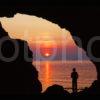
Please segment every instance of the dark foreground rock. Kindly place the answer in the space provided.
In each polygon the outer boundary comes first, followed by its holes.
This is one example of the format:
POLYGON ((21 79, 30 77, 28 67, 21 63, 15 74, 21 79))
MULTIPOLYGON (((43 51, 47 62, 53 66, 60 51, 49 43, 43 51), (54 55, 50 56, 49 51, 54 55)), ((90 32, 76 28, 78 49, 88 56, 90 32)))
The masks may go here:
POLYGON ((32 64, 32 52, 29 49, 28 44, 24 41, 19 40, 15 39, 11 39, 8 35, 7 32, 3 31, 5 30, 3 29, 1 23, 0 25, 0 52, 1 50, 0 55, 0 95, 5 94, 31 94, 40 93, 42 89, 41 83, 39 82, 38 77, 38 73, 36 69, 32 64), (16 49, 16 55, 18 55, 14 58, 10 59, 7 59, 11 57, 15 54, 14 53, 16 49), (30 60, 27 60, 27 54, 29 58, 31 58, 30 60), (16 43, 16 47, 15 49, 15 45, 16 43))

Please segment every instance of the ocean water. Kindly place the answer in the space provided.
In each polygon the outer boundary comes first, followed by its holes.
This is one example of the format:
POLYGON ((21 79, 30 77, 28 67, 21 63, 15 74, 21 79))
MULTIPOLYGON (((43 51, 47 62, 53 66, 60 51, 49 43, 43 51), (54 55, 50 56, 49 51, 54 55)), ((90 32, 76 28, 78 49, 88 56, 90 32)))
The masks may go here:
POLYGON ((71 92, 72 89, 71 74, 73 68, 77 68, 76 69, 79 75, 78 82, 78 89, 80 90, 86 88, 84 87, 89 87, 92 83, 93 81, 97 79, 97 74, 95 65, 92 62, 88 61, 81 61, 83 62, 77 61, 39 61, 41 62, 37 61, 34 61, 33 63, 36 67, 39 72, 39 80, 41 81, 43 89, 44 92, 47 88, 48 87, 53 85, 56 84, 63 86, 64 88, 70 92, 71 92))

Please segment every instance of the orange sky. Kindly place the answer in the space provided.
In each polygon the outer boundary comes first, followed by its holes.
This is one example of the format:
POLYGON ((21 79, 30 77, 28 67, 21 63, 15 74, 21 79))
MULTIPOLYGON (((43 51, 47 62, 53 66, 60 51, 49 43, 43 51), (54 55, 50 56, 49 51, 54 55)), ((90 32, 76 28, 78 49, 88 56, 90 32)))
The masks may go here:
POLYGON ((15 38, 21 39, 25 40, 31 44, 32 44, 36 43, 45 45, 49 44, 48 45, 52 44, 55 45, 53 44, 60 45, 62 42, 63 46, 65 44, 71 45, 74 45, 74 42, 71 36, 70 32, 65 29, 60 28, 60 26, 58 26, 58 25, 51 22, 45 19, 34 16, 27 15, 23 14, 17 14, 12 18, 5 18, 7 17, 0 18, 0 20, 2 24, 4 29, 9 33, 10 37, 15 38), (66 44, 65 42, 66 39, 66 44))
MULTIPOLYGON (((34 49, 36 45, 41 47, 43 50, 41 51, 45 51, 44 54, 48 56, 51 52, 52 50, 50 49, 55 48, 61 48, 66 47, 70 53, 70 54, 72 53, 73 54, 69 56, 73 56, 75 55, 76 57, 76 48, 78 48, 73 39, 70 32, 64 28, 61 28, 59 25, 42 18, 35 16, 28 15, 24 14, 19 14, 19 13, 15 15, 13 16, 15 17, 9 18, 5 17, 1 17, 0 20, 1 23, 6 32, 8 32, 8 33, 11 38, 17 39, 21 39, 27 41, 32 49, 32 50, 34 49)), ((79 47, 80 51, 82 50, 79 47)))

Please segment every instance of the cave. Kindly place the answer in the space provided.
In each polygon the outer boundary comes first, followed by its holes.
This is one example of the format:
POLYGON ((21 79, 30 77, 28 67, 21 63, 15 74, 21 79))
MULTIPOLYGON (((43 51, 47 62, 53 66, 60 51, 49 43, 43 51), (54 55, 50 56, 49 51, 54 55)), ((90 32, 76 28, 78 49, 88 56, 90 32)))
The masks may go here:
MULTIPOLYGON (((29 2, 25 1, 27 2, 10 2, 9 4, 4 2, 1 2, 0 5, 0 17, 4 17, 4 16, 8 17, 12 17, 17 13, 27 14, 31 15, 35 15, 39 17, 41 17, 41 16, 46 19, 53 22, 59 24, 63 29, 63 27, 68 29, 72 34, 74 40, 74 36, 80 37, 80 40, 81 38, 83 45, 82 43, 82 48, 86 51, 88 56, 90 57, 91 61, 95 64, 97 72, 97 77, 98 81, 97 86, 100 90, 100 86, 98 85, 100 81, 100 69, 99 64, 100 62, 98 61, 99 59, 95 61, 96 60, 92 59, 91 55, 88 54, 87 49, 88 44, 90 40, 94 37, 99 36, 100 32, 99 34, 100 13, 100 8, 94 4, 95 5, 81 4, 76 4, 74 5, 70 3, 63 4, 58 3, 58 5, 57 5, 53 3, 48 4, 43 2, 41 3, 43 4, 38 4, 38 2, 32 3, 33 2, 29 2)), ((94 43, 91 50, 93 54, 96 58, 99 58, 100 56, 99 41, 97 42, 96 40, 96 43, 94 43)))

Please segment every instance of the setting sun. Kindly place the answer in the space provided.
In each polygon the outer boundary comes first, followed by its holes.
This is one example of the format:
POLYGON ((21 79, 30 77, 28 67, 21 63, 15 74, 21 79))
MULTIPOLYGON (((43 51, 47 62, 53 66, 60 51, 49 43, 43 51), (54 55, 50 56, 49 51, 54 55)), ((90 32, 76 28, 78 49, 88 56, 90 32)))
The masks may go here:
POLYGON ((50 56, 50 53, 45 53, 45 56, 48 57, 50 56))
POLYGON ((40 51, 43 56, 48 57, 52 55, 53 53, 53 48, 54 48, 52 43, 44 42, 46 43, 42 43, 40 46, 40 51))
MULTIPOLYGON (((73 86, 73 80, 71 80, 75 78, 70 76, 74 76, 70 74, 73 73, 77 73, 77 77, 79 75, 79 79, 75 84, 75 89, 78 85, 78 88, 74 91, 79 91, 86 88, 84 87, 90 87, 94 80, 97 80, 96 68, 95 68, 93 63, 90 60, 86 54, 87 54, 82 48, 77 46, 76 44, 80 45, 81 41, 82 42, 80 38, 74 36, 74 38, 71 34, 66 28, 61 28, 59 25, 40 17, 35 16, 31 15, 21 14, 17 14, 13 16, 15 17, 10 18, 4 17, 0 17, 1 28, 1 32, 0 39, 2 36, 2 28, 4 28, 4 29, 12 39, 18 39, 23 40, 27 42, 29 46, 29 49, 25 47, 21 58, 23 58, 23 54, 25 59, 25 63, 26 65, 26 61, 31 61, 31 62, 27 62, 29 63, 29 67, 35 67, 36 67, 35 72, 36 72, 36 68, 38 73, 39 70, 39 80, 40 80, 42 84, 39 83, 38 85, 37 82, 38 81, 36 76, 36 82, 37 86, 40 84, 40 89, 38 88, 40 93, 41 86, 43 86, 43 92, 50 86, 57 84, 61 86, 63 86, 63 90, 68 89, 69 92, 74 89, 73 86), (27 54, 29 50, 31 50, 29 54, 29 55, 27 54), (77 69, 75 70, 77 71, 73 71, 73 68, 77 69), (32 61, 33 61, 33 66, 31 64, 32 61), (32 55, 30 59, 30 55, 30 54, 32 55)), ((23 45, 18 45, 24 47, 24 43, 23 45)), ((78 77, 74 79, 77 80, 78 78, 78 77)), ((21 52, 23 49, 23 48, 19 48, 22 49, 21 52)), ((2 42, 2 41, 0 42, 1 44, 2 42)), ((15 47, 17 46, 15 45, 14 45, 15 47)), ((15 66, 16 68, 18 67, 16 66, 15 66)), ((32 81, 31 79, 30 83, 32 81)), ((33 86, 34 87, 36 88, 37 87, 33 86)), ((22 63, 23 65, 23 60, 22 63)))

